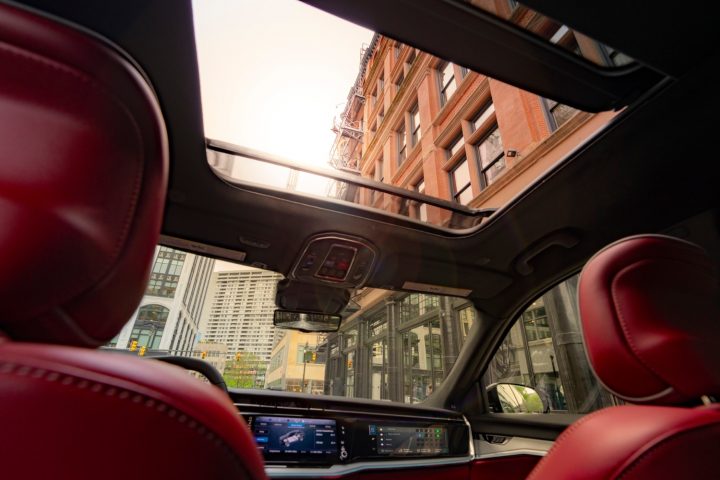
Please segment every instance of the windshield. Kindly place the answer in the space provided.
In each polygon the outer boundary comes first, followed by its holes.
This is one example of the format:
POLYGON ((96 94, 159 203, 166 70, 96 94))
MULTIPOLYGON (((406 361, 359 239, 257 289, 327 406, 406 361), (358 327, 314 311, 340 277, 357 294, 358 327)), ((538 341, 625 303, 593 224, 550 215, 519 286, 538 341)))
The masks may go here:
POLYGON ((467 299, 430 294, 398 292, 367 288, 354 292, 352 299, 356 304, 356 311, 344 317, 339 332, 327 334, 307 333, 276 328, 273 324, 277 283, 284 277, 276 273, 216 260, 164 246, 157 246, 150 281, 139 308, 131 320, 107 347, 129 351, 140 356, 177 355, 203 359, 219 370, 230 388, 266 389, 413 403, 421 402, 440 385, 452 367, 475 320, 475 310, 467 299))

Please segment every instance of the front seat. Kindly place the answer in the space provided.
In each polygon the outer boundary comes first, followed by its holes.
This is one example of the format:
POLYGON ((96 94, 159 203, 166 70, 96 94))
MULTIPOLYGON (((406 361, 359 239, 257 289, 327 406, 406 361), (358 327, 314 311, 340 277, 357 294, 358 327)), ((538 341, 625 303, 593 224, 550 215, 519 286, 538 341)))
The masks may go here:
POLYGON ((7 4, 0 4, 0 279, 0 476, 4 478, 95 478, 114 479, 143 478, 264 479, 263 463, 245 423, 224 393, 193 378, 180 368, 91 349, 109 341, 132 315, 143 294, 160 228, 168 175, 167 135, 157 99, 145 78, 121 52, 100 39, 69 26, 7 4))
POLYGON ((557 440, 547 455, 532 471, 528 479, 668 479, 716 477, 720 448, 720 367, 720 280, 711 260, 699 246, 670 237, 655 235, 628 237, 608 246, 591 259, 582 271, 578 287, 579 307, 588 358, 598 378, 611 393, 633 404, 607 408, 586 416, 570 426, 557 440))

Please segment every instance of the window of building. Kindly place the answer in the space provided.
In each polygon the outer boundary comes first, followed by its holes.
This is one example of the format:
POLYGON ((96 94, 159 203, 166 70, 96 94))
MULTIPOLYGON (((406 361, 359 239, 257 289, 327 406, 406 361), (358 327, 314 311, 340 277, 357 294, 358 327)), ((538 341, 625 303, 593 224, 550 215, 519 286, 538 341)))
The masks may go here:
POLYGON ((414 293, 406 296, 400 301, 400 317, 402 322, 409 322, 419 318, 431 312, 436 311, 439 307, 439 297, 435 295, 431 295, 414 293))
POLYGON ((393 51, 394 59, 397 60, 400 56, 402 48, 402 44, 398 42, 396 43, 395 43, 393 47, 393 51))
POLYGON ((399 91, 405 79, 405 74, 403 70, 401 70, 396 79, 394 83, 395 83, 397 91, 398 89, 399 91))
POLYGON ((355 351, 352 351, 347 354, 346 363, 345 388, 345 396, 351 398, 355 396, 355 351))
POLYGON ((411 140, 411 147, 415 147, 418 143, 421 137, 421 133, 420 116, 419 109, 417 101, 410 110, 409 113, 410 122, 411 140))
POLYGON ((130 343, 137 341, 137 347, 146 347, 149 349, 158 349, 160 344, 170 310, 162 305, 152 304, 140 308, 129 339, 130 343))
POLYGON ((379 311, 372 315, 369 319, 367 323, 368 327, 368 338, 374 338, 387 332, 387 322, 385 310, 384 305, 379 311))
POLYGON ((578 277, 574 276, 546 293, 531 304, 519 317, 496 352, 483 378, 485 386, 497 383, 513 383, 532 388, 538 393, 545 410, 553 412, 585 413, 616 404, 616 400, 599 385, 586 360, 576 303, 578 277))
POLYGON ((452 158, 455 155, 462 149, 464 148, 464 141, 461 133, 448 145, 447 149, 447 154, 448 158, 452 158))
MULTIPOLYGON (((414 217, 422 221, 427 221, 427 213, 428 205, 424 203, 420 202, 416 202, 414 209, 414 217)), ((425 194, 425 183, 423 177, 413 186, 413 190, 421 194, 425 194)))
POLYGON ((457 311, 458 321, 460 330, 461 338, 461 343, 465 343, 464 342, 476 320, 476 313, 475 308, 471 305, 467 305, 457 311))
POLYGON ((167 247, 161 247, 154 262, 146 291, 146 295, 151 295, 172 298, 176 290, 185 260, 186 254, 167 247))
POLYGON ((441 106, 444 106, 454 93, 456 91, 457 87, 454 71, 454 64, 447 62, 440 66, 439 71, 440 102, 441 106))
POLYGON ((404 122, 401 123, 396 132, 397 139, 398 157, 398 165, 403 163, 407 157, 406 133, 405 126, 404 122))
POLYGON ((377 116, 377 124, 379 127, 382 123, 384 119, 384 106, 381 106, 377 116))
POLYGON ((476 146, 476 151, 481 171, 481 188, 485 188, 493 183, 504 173, 506 164, 504 153, 504 149, 499 129, 495 126, 476 146))
POLYGON ((404 72, 406 76, 407 74, 411 68, 417 56, 416 49, 412 48, 411 48, 407 58, 406 58, 404 66, 404 72))
POLYGON ((477 115, 473 119, 471 122, 473 131, 482 130, 486 123, 495 112, 494 104, 491 102, 483 107, 477 115))
POLYGON ((426 323, 422 324, 402 333, 403 359, 403 390, 405 403, 419 403, 432 393, 433 389, 440 385, 444 377, 442 361, 442 342, 439 319, 435 318, 426 323))
POLYGON ((358 334, 358 330, 355 328, 345 332, 344 337, 344 348, 349 348, 354 347, 357 343, 358 334))
POLYGON ((544 104, 548 114, 549 126, 551 131, 556 130, 576 114, 578 110, 574 108, 549 99, 544 99, 544 104))
POLYGON ((527 339, 530 342, 538 340, 543 340, 551 337, 551 334, 546 311, 542 298, 537 300, 523 313, 522 317, 527 339))
POLYGON ((297 350, 296 354, 295 363, 299 365, 305 363, 305 353, 311 350, 310 349, 309 347, 305 345, 297 345, 297 350))
POLYGON ((383 339, 370 344, 370 364, 371 368, 370 389, 370 398, 376 400, 389 399, 388 385, 387 364, 388 366, 387 355, 386 340, 383 339))
POLYGON ((473 199, 473 195, 471 187, 471 178, 467 158, 463 157, 454 168, 450 172, 452 196, 454 201, 464 205, 466 205, 473 199))

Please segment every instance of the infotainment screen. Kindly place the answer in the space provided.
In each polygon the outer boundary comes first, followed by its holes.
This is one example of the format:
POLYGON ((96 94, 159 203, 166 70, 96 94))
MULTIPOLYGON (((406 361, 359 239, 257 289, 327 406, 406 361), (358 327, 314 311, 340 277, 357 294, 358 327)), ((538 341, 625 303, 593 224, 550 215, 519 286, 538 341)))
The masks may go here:
POLYGON ((266 416, 258 416, 253 419, 252 426, 254 437, 259 449, 266 458, 285 458, 290 459, 311 456, 325 457, 337 455, 337 443, 336 420, 266 416))
POLYGON ((412 426, 384 425, 376 425, 370 424, 368 433, 371 440, 375 442, 377 455, 441 455, 449 453, 448 431, 445 426, 424 425, 412 426))

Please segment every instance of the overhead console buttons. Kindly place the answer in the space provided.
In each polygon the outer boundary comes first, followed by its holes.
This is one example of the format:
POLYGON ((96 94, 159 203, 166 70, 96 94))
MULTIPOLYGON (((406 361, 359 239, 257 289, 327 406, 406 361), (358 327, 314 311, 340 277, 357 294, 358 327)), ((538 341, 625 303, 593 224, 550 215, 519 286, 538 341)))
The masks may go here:
POLYGON ((344 288, 357 288, 363 285, 369 276, 377 256, 377 249, 369 242, 360 238, 334 233, 313 236, 307 243, 291 274, 293 278, 303 281, 327 284, 344 288))

